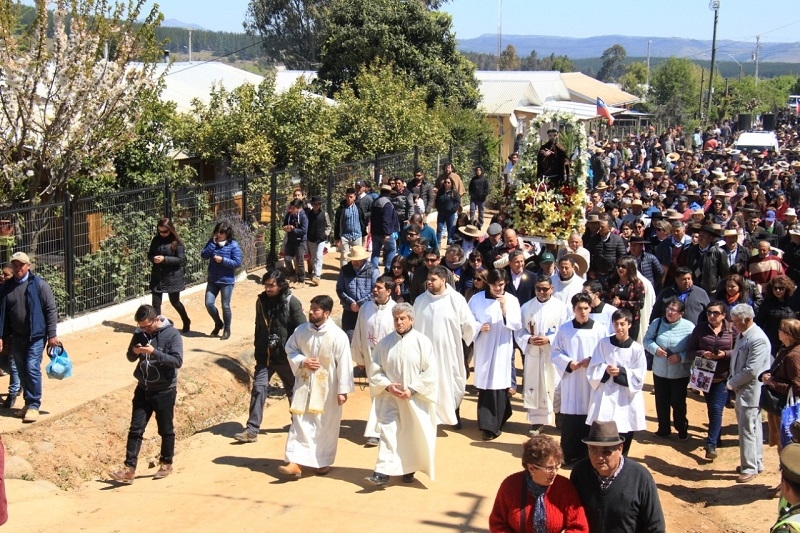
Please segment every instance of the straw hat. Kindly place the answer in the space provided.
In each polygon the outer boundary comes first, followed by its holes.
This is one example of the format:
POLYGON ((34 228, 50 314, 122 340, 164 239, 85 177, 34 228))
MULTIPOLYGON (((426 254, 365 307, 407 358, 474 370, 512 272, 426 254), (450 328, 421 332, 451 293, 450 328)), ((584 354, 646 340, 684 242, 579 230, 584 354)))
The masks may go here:
POLYGON ((481 237, 482 231, 478 228, 473 225, 469 224, 464 226, 458 227, 458 231, 464 235, 476 238, 481 237))
POLYGON ((568 253, 564 254, 563 258, 568 258, 572 259, 575 265, 575 270, 579 276, 583 277, 588 269, 588 263, 584 257, 578 254, 574 253, 568 253))
POLYGON ((346 256, 347 261, 354 261, 365 260, 371 257, 370 252, 366 250, 363 246, 352 246, 346 256))

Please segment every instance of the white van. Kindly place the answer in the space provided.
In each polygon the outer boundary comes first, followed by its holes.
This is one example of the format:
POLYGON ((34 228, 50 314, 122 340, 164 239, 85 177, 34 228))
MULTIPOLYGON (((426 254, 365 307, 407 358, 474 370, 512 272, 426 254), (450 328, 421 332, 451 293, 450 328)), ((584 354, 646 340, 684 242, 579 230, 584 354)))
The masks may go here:
POLYGON ((746 154, 754 150, 762 151, 769 148, 777 153, 780 153, 778 141, 773 131, 745 131, 740 134, 734 142, 734 148, 741 151, 746 154))
POLYGON ((787 109, 791 112, 797 114, 798 110, 798 104, 800 101, 800 95, 789 95, 787 103, 787 109))

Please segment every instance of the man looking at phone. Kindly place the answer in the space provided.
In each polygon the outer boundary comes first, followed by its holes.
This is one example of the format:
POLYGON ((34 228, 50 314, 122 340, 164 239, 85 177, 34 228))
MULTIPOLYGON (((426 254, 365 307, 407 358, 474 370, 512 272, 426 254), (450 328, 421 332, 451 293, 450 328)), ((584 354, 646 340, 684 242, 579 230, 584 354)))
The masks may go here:
POLYGON ((144 432, 151 416, 155 414, 159 434, 162 438, 159 469, 152 479, 161 479, 171 474, 175 446, 174 415, 178 370, 182 366, 183 358, 182 337, 169 320, 157 314, 155 308, 150 305, 141 305, 133 316, 137 324, 126 355, 129 361, 137 363, 133 375, 139 381, 134 392, 131 423, 128 435, 124 468, 109 474, 112 479, 123 484, 133 483, 144 432))

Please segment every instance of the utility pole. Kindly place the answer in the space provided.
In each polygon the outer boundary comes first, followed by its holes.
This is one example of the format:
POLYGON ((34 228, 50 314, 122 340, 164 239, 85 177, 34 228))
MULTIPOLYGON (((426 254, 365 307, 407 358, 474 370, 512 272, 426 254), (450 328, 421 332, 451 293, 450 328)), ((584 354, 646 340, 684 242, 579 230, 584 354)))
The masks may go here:
POLYGON ((711 61, 709 79, 708 97, 706 119, 708 120, 711 115, 711 108, 713 92, 713 81, 715 64, 716 50, 716 38, 720 4, 720 0, 711 0, 708 7, 714 11, 714 20, 712 42, 711 61))
POLYGON ((192 29, 188 29, 189 35, 189 43, 188 47, 189 59, 190 64, 192 61, 192 29))
POLYGON ((698 120, 703 121, 703 107, 704 79, 705 71, 701 66, 701 75, 700 94, 699 101, 698 116, 698 120))
POLYGON ((650 71, 650 57, 652 40, 648 40, 647 51, 646 77, 646 89, 649 93, 650 71))
POLYGON ((497 66, 496 70, 499 71, 500 69, 500 63, 502 48, 502 0, 498 0, 498 19, 497 42, 497 66))
POLYGON ((760 42, 760 35, 756 36, 757 43, 755 51, 752 56, 755 63, 755 85, 758 85, 758 78, 759 80, 758 73, 759 62, 760 42))

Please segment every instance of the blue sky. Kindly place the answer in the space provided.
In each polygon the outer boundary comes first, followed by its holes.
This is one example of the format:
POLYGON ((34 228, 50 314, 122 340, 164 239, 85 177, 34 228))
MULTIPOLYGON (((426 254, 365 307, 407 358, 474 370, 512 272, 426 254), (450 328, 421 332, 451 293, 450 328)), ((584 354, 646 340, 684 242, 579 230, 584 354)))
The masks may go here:
MULTIPOLYGON (((617 0, 606 2, 583 0, 538 1, 534 0, 502 0, 503 34, 529 34, 577 37, 617 34, 622 35, 711 39, 713 24, 713 12, 709 10, 707 0, 673 0, 663 1, 617 0)), ((721 0, 717 39, 726 39, 755 42, 755 35, 761 35, 763 42, 800 42, 800 3, 796 0, 765 0, 758 2, 743 0, 721 0)), ((165 17, 198 24, 210 30, 241 31, 248 0, 158 0, 158 4, 165 17)), ((496 33, 498 18, 498 0, 452 0, 442 8, 453 16, 455 30, 459 38, 470 38, 486 33, 496 33)))

